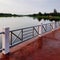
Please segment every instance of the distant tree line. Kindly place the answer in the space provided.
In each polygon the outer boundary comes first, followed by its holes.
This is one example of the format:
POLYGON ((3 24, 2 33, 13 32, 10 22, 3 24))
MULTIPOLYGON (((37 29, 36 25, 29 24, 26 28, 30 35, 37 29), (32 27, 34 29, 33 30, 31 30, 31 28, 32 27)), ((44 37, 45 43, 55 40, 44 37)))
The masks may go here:
POLYGON ((60 16, 60 12, 57 12, 57 10, 55 8, 54 11, 50 13, 45 13, 43 14, 40 12, 36 14, 27 15, 30 16, 60 16))
POLYGON ((7 13, 0 13, 0 17, 21 17, 22 15, 13 14, 7 13))

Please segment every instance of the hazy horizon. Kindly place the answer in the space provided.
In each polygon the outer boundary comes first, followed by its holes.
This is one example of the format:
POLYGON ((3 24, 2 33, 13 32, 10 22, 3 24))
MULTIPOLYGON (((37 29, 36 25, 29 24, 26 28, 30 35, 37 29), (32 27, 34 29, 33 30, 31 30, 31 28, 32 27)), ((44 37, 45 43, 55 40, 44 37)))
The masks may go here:
POLYGON ((44 13, 45 12, 49 13, 47 12, 53 12, 54 8, 55 9, 59 12, 60 12, 60 0, 0 0, 0 13, 7 13, 20 14, 31 14, 40 12, 44 13))

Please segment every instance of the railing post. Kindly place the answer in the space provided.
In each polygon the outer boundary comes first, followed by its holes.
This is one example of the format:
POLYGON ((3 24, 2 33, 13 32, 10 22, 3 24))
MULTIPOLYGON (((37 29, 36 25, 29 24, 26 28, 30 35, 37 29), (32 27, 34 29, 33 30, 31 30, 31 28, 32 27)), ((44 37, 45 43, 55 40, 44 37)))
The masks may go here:
POLYGON ((8 54, 9 52, 9 28, 4 28, 3 31, 4 33, 2 35, 2 53, 4 54, 8 54))
POLYGON ((55 21, 52 22, 53 29, 52 30, 56 29, 55 28, 55 21))
POLYGON ((42 22, 41 25, 39 27, 39 35, 43 34, 42 33, 42 22))

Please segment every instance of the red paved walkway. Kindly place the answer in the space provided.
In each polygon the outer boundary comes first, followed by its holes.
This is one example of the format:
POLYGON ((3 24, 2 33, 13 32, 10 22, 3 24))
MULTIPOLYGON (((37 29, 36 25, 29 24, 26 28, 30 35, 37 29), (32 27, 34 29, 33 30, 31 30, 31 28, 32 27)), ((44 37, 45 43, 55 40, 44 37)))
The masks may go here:
MULTIPOLYGON (((29 47, 28 45, 26 49, 26 46, 25 47, 23 47, 23 49, 21 49, 21 47, 19 47, 19 46, 17 47, 16 45, 16 48, 12 48, 11 50, 12 50, 10 54, 5 56, 4 55, 0 54, 0 60, 60 60, 60 29, 50 33, 51 33, 47 34, 46 35, 40 38, 40 37, 37 37, 38 40, 40 40, 40 41, 38 41, 38 42, 42 42, 39 45, 41 46, 37 48, 36 46, 38 46, 38 44, 36 44, 35 42, 33 44, 31 44, 31 46, 29 47), (34 49, 36 48, 36 50, 29 50, 31 52, 27 53, 28 52, 28 48, 33 49, 32 47, 34 47, 34 49), (36 46, 32 46, 34 44, 34 45, 36 45, 36 46), (32 47, 31 47, 32 46, 32 47), (18 47, 19 47, 19 48, 18 47), (16 49, 16 50, 15 49, 16 49), (14 50, 15 50, 15 51, 14 50), (25 53, 24 53, 25 52, 25 53)), ((32 41, 26 42, 26 44, 32 41)), ((34 39, 33 39, 34 42, 34 39)), ((37 41, 36 41, 37 42, 37 41)), ((21 46, 22 46, 22 45, 21 46)))

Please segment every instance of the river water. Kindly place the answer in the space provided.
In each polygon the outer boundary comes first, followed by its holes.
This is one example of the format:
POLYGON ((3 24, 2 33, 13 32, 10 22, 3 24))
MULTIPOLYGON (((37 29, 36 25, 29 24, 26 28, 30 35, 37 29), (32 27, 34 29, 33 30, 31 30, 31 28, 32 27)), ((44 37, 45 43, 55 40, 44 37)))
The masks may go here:
POLYGON ((2 18, 1 16, 0 21, 0 32, 2 28, 4 28, 9 27, 11 31, 12 30, 15 30, 16 29, 28 27, 38 25, 40 25, 40 23, 48 23, 52 21, 46 20, 44 22, 43 18, 40 22, 38 19, 34 19, 31 17, 6 17, 8 18, 4 17, 2 18))

